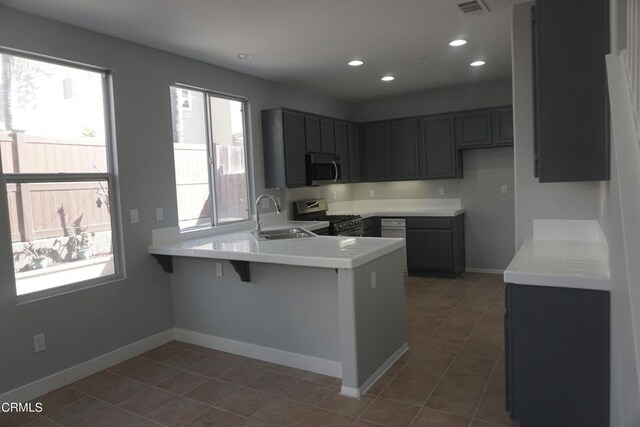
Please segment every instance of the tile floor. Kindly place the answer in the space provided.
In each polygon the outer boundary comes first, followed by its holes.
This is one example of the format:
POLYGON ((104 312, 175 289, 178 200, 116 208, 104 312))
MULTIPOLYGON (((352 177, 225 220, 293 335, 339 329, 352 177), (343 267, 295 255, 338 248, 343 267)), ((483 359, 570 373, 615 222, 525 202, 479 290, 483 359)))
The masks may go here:
POLYGON ((503 334, 502 325, 504 289, 500 275, 465 274, 455 280, 410 277, 406 278, 407 336, 410 350, 359 400, 340 396, 338 379, 178 342, 169 343, 37 399, 44 404, 44 412, 38 415, 0 416, 0 426, 109 426, 262 426, 267 425, 290 426, 463 426, 484 427, 513 425, 504 409, 503 334))

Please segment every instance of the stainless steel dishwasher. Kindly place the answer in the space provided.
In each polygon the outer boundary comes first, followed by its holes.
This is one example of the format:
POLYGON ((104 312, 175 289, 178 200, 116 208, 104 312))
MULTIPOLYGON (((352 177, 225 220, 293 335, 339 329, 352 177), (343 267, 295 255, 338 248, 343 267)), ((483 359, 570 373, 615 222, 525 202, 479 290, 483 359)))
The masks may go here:
MULTIPOLYGON (((398 218, 382 218, 381 221, 381 237, 398 238, 402 238, 406 240, 406 220, 398 218)), ((404 250, 403 265, 403 270, 407 275, 407 264, 406 243, 403 252, 404 250)))

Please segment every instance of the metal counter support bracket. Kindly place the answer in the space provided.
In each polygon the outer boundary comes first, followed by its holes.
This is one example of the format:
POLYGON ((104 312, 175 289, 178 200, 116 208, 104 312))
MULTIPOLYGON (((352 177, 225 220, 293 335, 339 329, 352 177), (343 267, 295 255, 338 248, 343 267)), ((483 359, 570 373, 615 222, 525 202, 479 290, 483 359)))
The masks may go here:
POLYGON ((230 260, 231 265, 234 267, 235 271, 239 274, 241 281, 246 282, 250 282, 250 263, 247 261, 230 260))
POLYGON ((153 256, 158 262, 161 266, 164 272, 169 273, 173 273, 173 267, 172 256, 168 255, 154 254, 152 254, 153 256))

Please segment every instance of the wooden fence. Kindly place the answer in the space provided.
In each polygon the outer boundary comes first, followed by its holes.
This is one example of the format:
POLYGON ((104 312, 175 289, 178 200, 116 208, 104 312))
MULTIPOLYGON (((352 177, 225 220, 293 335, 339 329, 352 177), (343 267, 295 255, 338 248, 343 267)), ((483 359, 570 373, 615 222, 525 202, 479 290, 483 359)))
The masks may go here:
MULTIPOLYGON (((67 235, 69 228, 78 227, 94 232, 111 229, 109 207, 103 203, 100 208, 98 200, 108 201, 108 182, 59 182, 57 183, 37 183, 7 184, 7 191, 12 242, 20 242, 67 235)), ((12 133, 0 131, 0 155, 3 173, 30 173, 81 172, 90 173, 107 171, 105 144, 89 140, 58 140, 29 135, 21 132, 12 133)))

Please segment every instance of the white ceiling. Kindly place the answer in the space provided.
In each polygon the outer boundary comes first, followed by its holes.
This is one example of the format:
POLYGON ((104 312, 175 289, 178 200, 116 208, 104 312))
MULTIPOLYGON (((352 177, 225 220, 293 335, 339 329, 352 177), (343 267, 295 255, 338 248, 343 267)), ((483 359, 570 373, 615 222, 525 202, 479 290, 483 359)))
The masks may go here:
POLYGON ((342 100, 352 101, 448 85, 511 77, 510 29, 510 5, 519 0, 485 0, 491 9, 488 13, 464 15, 456 9, 457 0, 0 0, 0 4, 63 22, 161 49, 271 80, 314 90, 342 100), (452 49, 447 43, 454 38, 469 39, 467 46, 452 49), (362 58, 366 65, 357 68, 347 67, 347 62, 355 57, 362 58), (238 60, 235 55, 248 51, 255 55, 251 60, 238 60), (478 58, 488 62, 484 67, 472 68, 468 64, 478 58), (392 73, 397 79, 384 84, 379 78, 386 73, 392 73))

